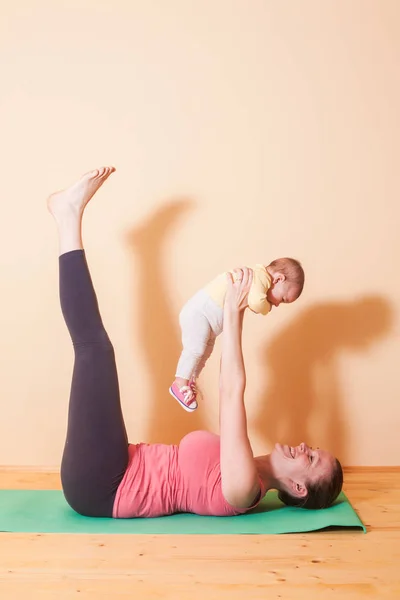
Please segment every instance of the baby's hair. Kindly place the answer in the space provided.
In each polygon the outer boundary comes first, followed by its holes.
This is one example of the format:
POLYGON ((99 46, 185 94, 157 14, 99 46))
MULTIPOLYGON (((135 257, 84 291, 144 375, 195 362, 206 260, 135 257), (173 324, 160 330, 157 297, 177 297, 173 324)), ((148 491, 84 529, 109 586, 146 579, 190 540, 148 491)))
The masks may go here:
POLYGON ((284 258, 280 258, 273 261, 267 267, 274 272, 278 272, 283 274, 288 282, 293 284, 297 287, 298 291, 298 296, 300 296, 304 286, 305 276, 303 268, 301 264, 298 260, 291 258, 286 257, 284 258))

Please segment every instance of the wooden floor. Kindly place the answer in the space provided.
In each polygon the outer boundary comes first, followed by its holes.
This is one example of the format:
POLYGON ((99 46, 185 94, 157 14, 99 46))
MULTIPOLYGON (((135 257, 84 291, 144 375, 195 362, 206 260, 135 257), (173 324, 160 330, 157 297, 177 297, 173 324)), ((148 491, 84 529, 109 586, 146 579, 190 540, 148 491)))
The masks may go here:
MULTIPOLYGON (((276 536, 185 536, 12 534, 0 533, 0 600, 20 600, 86 598, 95 600, 120 598, 189 600, 284 599, 288 600, 382 598, 400 599, 400 469, 350 469, 346 474, 345 490, 368 529, 368 534, 338 531, 276 536)), ((20 472, 0 469, 0 488, 60 488, 57 474, 20 472)))

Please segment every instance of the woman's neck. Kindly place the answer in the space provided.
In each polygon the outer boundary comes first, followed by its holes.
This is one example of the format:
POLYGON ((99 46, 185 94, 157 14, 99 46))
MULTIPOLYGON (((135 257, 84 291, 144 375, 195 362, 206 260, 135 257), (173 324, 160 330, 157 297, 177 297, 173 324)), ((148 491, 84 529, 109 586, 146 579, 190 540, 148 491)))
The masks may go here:
POLYGON ((271 463, 271 454, 255 457, 256 466, 259 474, 264 483, 266 491, 273 489, 279 489, 279 483, 273 471, 271 463))

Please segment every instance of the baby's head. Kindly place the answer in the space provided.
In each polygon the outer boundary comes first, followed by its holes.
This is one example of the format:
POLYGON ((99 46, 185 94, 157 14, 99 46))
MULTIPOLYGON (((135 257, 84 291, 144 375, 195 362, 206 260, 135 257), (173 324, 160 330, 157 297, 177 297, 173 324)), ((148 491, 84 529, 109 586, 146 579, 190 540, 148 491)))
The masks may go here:
POLYGON ((273 261, 267 266, 267 270, 271 278, 271 286, 267 293, 267 299, 269 303, 277 307, 282 303, 292 303, 299 297, 303 289, 305 276, 304 271, 299 261, 291 258, 280 258, 273 261))

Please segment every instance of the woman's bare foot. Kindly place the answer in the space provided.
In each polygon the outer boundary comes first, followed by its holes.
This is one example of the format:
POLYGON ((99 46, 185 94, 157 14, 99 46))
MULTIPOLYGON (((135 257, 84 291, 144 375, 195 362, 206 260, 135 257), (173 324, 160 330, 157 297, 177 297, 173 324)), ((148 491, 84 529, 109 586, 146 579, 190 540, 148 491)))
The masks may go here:
POLYGON ((47 202, 49 210, 55 219, 58 231, 59 245, 59 251, 60 255, 71 251, 83 249, 82 236, 82 218, 85 207, 98 189, 115 169, 114 167, 103 167, 86 174, 74 184, 65 190, 53 194, 49 197, 47 202))
POLYGON ((57 221, 63 220, 64 217, 68 218, 74 215, 81 216, 85 207, 95 193, 111 174, 115 171, 115 167, 104 167, 89 172, 82 176, 78 181, 68 188, 64 190, 55 193, 50 196, 47 201, 48 209, 57 221))

